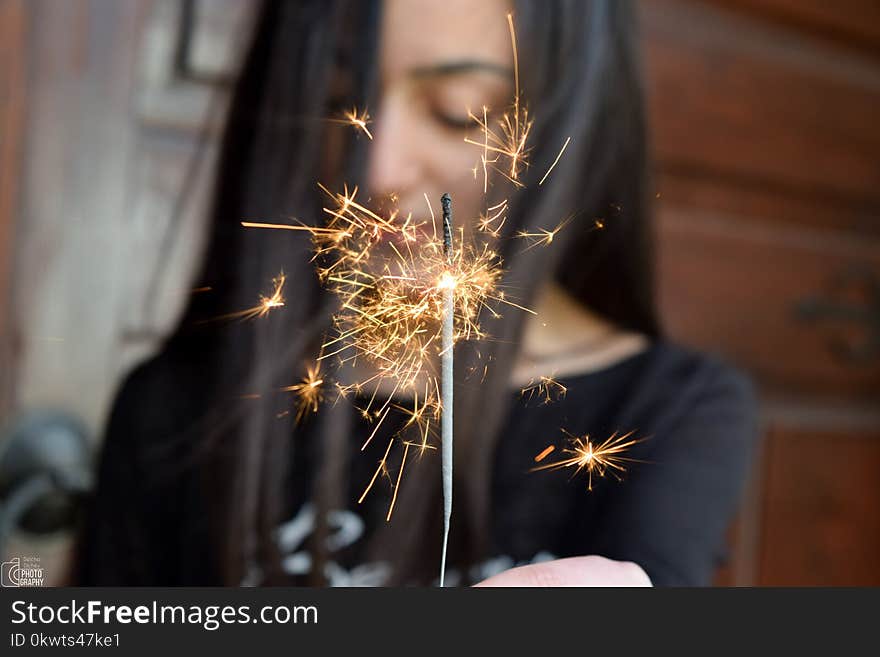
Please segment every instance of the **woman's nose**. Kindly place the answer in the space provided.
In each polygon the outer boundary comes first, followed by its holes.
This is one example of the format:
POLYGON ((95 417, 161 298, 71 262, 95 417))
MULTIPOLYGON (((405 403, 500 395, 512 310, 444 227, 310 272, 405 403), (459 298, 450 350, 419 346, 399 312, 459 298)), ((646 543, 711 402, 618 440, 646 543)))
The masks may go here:
POLYGON ((369 148, 367 180, 371 196, 380 196, 393 193, 403 196, 416 187, 421 175, 421 169, 417 155, 418 139, 412 115, 407 109, 404 99, 391 97, 384 100, 372 126, 373 140, 369 148))

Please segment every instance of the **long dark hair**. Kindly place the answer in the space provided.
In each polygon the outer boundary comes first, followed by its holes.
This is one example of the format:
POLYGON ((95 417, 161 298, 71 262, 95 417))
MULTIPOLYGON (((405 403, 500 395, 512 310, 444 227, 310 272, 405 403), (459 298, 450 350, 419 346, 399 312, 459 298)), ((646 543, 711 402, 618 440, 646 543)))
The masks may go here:
MULTIPOLYGON (((223 140, 208 244, 198 284, 213 291, 193 296, 176 332, 163 347, 163 355, 171 367, 199 374, 181 379, 185 421, 168 443, 187 444, 189 476, 197 472, 198 493, 181 502, 184 514, 206 518, 211 545, 181 545, 211 563, 207 571, 216 583, 237 584, 257 573, 264 584, 284 581, 272 533, 283 518, 283 500, 292 462, 304 458, 314 470, 312 497, 324 509, 341 504, 347 469, 346 417, 339 407, 328 406, 301 428, 275 417, 284 402, 277 392, 314 359, 335 306, 319 286, 310 261, 307 236, 289 231, 243 231, 241 220, 321 217, 317 179, 336 185, 360 180, 366 142, 320 118, 354 105, 381 112, 374 98, 381 7, 379 2, 266 0, 261 7, 250 48, 235 88, 223 140), (286 305, 282 311, 249 323, 202 323, 208 319, 248 305, 280 269, 287 273, 286 305), (259 399, 239 400, 243 393, 259 393, 259 399)), ((617 0, 519 0, 515 4, 523 96, 535 115, 531 176, 544 172, 567 136, 572 139, 564 159, 543 186, 512 193, 505 233, 553 226, 570 213, 579 218, 558 235, 554 248, 523 250, 503 235, 500 244, 508 284, 522 303, 530 303, 540 285, 552 276, 583 304, 622 327, 653 336, 658 333, 653 300, 647 194, 645 130, 633 11, 630 3, 617 0), (595 218, 605 219, 605 230, 593 231, 595 218)), ((480 344, 482 362, 492 361, 484 382, 456 381, 456 509, 451 557, 462 565, 487 554, 490 469, 500 427, 508 409, 511 373, 523 324, 522 313, 507 313, 484 324, 494 339, 480 344)), ((420 466, 405 479, 392 522, 377 531, 370 549, 395 565, 395 582, 430 580, 437 568, 439 544, 439 467, 420 466)), ((458 373, 476 364, 474 350, 463 344, 456 352, 458 373)), ((313 544, 320 573, 322 543, 320 530, 313 544)))

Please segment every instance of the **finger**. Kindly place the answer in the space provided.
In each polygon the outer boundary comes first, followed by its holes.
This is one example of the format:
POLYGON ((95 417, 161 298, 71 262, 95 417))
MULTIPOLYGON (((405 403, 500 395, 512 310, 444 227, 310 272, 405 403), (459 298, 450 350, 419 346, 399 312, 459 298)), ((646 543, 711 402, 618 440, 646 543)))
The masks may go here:
POLYGON ((592 555, 568 558, 523 566, 504 571, 477 584, 476 587, 600 587, 604 586, 625 587, 651 587, 650 579, 641 567, 631 562, 616 561, 598 556, 592 555))

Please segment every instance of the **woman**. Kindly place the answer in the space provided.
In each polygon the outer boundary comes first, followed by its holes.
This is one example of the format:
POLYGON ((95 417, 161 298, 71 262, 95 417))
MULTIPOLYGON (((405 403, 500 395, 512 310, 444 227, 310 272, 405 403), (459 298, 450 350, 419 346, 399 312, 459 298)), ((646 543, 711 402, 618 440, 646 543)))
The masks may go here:
MULTIPOLYGON (((389 485, 356 504, 382 452, 358 449, 371 427, 347 401, 329 405, 295 425, 287 387, 315 360, 335 307, 315 278, 307 236, 295 231, 243 230, 240 221, 322 216, 318 179, 331 189, 361 182, 361 197, 380 205, 393 193, 404 213, 452 191, 458 220, 470 231, 487 200, 471 169, 480 152, 462 140, 473 129, 466 108, 504 108, 514 96, 515 63, 523 99, 535 121, 523 190, 495 181, 488 196, 510 198, 510 208, 496 245, 504 260, 505 284, 538 315, 506 311, 483 322, 493 339, 456 348, 456 478, 448 582, 499 584, 689 585, 710 583, 743 484, 754 437, 754 407, 748 386, 739 375, 714 360, 668 344, 659 334, 652 291, 643 110, 630 3, 609 0, 545 2, 390 0, 383 3, 267 0, 261 9, 226 127, 208 247, 198 285, 212 291, 194 295, 178 329, 153 359, 137 368, 121 389, 109 421, 95 501, 82 535, 77 570, 79 582, 98 584, 430 584, 436 579, 441 537, 439 460, 431 450, 408 464, 391 522, 384 522, 389 485), (628 470, 621 479, 570 480, 566 473, 529 473, 537 454, 564 435, 599 437, 635 430, 642 440, 628 450, 628 470), (206 321, 247 306, 280 269, 287 273, 286 305, 252 323, 206 321), (552 374, 568 391, 551 403, 539 404, 519 392, 534 376, 552 374), (372 109, 371 140, 354 127, 327 120, 354 106, 372 109), (516 234, 551 229, 567 216, 575 216, 547 248, 526 248, 516 234), (505 16, 515 16, 519 53, 515 62, 505 16), (542 186, 536 184, 570 136, 564 156, 542 186), (465 376, 487 364, 484 377, 465 376)), ((397 473, 399 454, 383 474, 397 473)))

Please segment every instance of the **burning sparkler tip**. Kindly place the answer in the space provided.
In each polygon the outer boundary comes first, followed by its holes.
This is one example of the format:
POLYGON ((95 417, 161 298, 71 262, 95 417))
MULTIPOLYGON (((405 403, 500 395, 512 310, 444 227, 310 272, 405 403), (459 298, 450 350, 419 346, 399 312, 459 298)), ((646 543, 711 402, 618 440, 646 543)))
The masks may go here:
POLYGON ((451 197, 448 193, 444 193, 441 197, 441 201, 443 224, 443 234, 444 250, 447 255, 451 254, 452 244, 452 201, 451 197))

